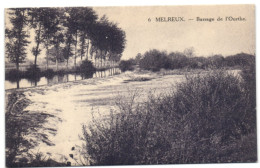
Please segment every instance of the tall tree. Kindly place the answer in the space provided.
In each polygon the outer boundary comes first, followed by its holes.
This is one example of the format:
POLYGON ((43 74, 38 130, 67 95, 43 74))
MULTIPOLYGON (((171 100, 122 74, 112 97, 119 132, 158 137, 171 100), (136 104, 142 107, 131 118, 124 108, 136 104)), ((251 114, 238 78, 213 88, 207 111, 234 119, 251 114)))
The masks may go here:
POLYGON ((62 49, 60 45, 64 43, 64 36, 62 32, 57 32, 53 38, 53 39, 52 43, 54 44, 55 52, 56 52, 55 54, 56 70, 58 70, 58 63, 63 61, 64 59, 62 54, 62 52, 63 54, 62 49))
POLYGON ((79 54, 80 52, 81 61, 86 52, 86 59, 88 59, 88 55, 90 43, 90 37, 91 30, 93 26, 96 22, 98 17, 97 16, 97 15, 93 9, 88 7, 83 7, 85 8, 79 8, 78 10, 78 14, 80 17, 79 21, 78 19, 79 28, 80 34, 79 32, 80 40, 79 38, 80 45, 79 54))
POLYGON ((74 40, 71 32, 69 31, 66 32, 65 46, 63 50, 63 54, 64 58, 66 61, 66 66, 68 70, 69 58, 73 56, 73 50, 72 46, 74 42, 74 40))
POLYGON ((68 27, 73 34, 75 42, 74 43, 74 65, 76 69, 77 62, 76 64, 77 60, 76 60, 78 55, 77 53, 78 49, 77 47, 78 41, 78 40, 80 25, 80 17, 81 17, 77 8, 67 8, 66 13, 67 11, 68 16, 67 17, 67 22, 68 20, 69 27, 68 27))
MULTIPOLYGON (((120 56, 123 52, 125 47, 126 41, 126 39, 125 32, 121 29, 115 24, 111 24, 109 28, 109 34, 107 39, 108 43, 108 49, 107 47, 108 52, 115 53, 110 56, 113 56, 118 57, 119 54, 120 56)), ((117 57, 116 59, 113 60, 117 60, 117 57)))
POLYGON ((90 48, 90 56, 93 61, 94 58, 94 63, 95 67, 97 67, 97 63, 96 62, 98 50, 97 46, 96 46, 92 44, 90 48))
POLYGON ((37 63, 37 58, 41 51, 40 46, 40 44, 44 42, 43 36, 44 28, 43 26, 45 18, 44 12, 44 8, 33 8, 29 14, 30 15, 32 19, 31 20, 31 27, 35 29, 35 44, 36 46, 32 48, 32 52, 35 58, 34 61, 34 66, 36 69, 37 63))
MULTIPOLYGON (((65 40, 64 39, 64 25, 63 27, 65 9, 63 8, 56 8, 58 15, 59 16, 55 17, 55 31, 53 29, 51 34, 52 36, 50 42, 51 45, 53 45, 54 54, 51 55, 54 56, 54 59, 56 63, 56 70, 58 70, 58 63, 64 61, 63 52, 63 48, 62 50, 61 44, 63 44, 65 40)), ((53 62, 53 59, 52 60, 53 62)))
POLYGON ((55 35, 60 29, 60 20, 62 15, 63 17, 64 11, 62 8, 44 8, 43 12, 44 16, 43 23, 44 31, 42 35, 42 36, 44 40, 44 45, 46 49, 46 67, 48 70, 49 64, 49 49, 52 44, 51 41, 53 41, 53 38, 55 35))
POLYGON ((100 51, 100 54, 96 54, 95 57, 101 60, 101 67, 102 65, 102 61, 104 60, 109 47, 108 48, 109 43, 108 45, 109 40, 108 42, 109 35, 108 37, 109 31, 109 29, 110 23, 105 15, 93 26, 90 36, 91 34, 91 37, 92 45, 100 51))
MULTIPOLYGON (((109 56, 111 57, 113 56, 122 54, 123 50, 124 50, 126 41, 125 38, 125 32, 119 28, 118 28, 117 24, 108 21, 108 18, 104 15, 100 20, 100 21, 96 23, 92 31, 91 35, 92 45, 94 46, 100 50, 101 54, 99 55, 101 60, 101 67, 102 65, 102 60, 106 60, 106 57, 109 56)), ((107 57, 111 60, 115 60, 115 59, 107 57)))
POLYGON ((17 71, 18 69, 19 71, 19 64, 23 62, 26 57, 26 46, 28 46, 29 42, 27 39, 29 36, 25 29, 28 23, 28 17, 27 12, 28 14, 29 9, 23 8, 16 8, 14 9, 8 9, 10 17, 10 21, 12 25, 12 28, 8 29, 9 28, 6 29, 5 34, 8 40, 7 41, 5 46, 6 48, 6 54, 8 59, 9 57, 10 62, 15 63, 17 71))
POLYGON ((49 56, 50 60, 56 63, 56 70, 57 72, 58 68, 59 63, 64 62, 64 48, 60 46, 54 45, 53 47, 49 49, 49 56))

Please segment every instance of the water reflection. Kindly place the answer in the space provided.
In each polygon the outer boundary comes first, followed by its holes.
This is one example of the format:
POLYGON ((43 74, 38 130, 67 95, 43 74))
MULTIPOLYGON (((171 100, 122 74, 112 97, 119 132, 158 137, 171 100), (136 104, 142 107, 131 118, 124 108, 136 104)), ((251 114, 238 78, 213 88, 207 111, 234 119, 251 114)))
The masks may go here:
POLYGON ((28 78, 27 79, 29 83, 30 81, 31 85, 32 86, 37 86, 38 82, 40 81, 41 77, 37 76, 34 77, 28 78))
POLYGON ((5 80, 5 89, 20 88, 32 87, 37 86, 50 85, 54 84, 63 83, 71 81, 76 81, 91 78, 103 78, 109 76, 113 76, 113 75, 121 73, 120 69, 118 68, 113 68, 103 71, 96 71, 95 73, 91 74, 75 74, 77 73, 69 74, 62 74, 44 77, 40 77, 31 79, 23 79, 25 78, 19 79, 5 80))

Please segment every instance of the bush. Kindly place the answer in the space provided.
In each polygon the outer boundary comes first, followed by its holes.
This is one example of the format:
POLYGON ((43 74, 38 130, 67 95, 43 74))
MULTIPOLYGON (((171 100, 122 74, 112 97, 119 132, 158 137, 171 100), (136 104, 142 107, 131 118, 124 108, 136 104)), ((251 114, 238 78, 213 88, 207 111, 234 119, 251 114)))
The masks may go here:
POLYGON ((67 72, 63 69, 59 69, 61 70, 56 71, 56 74, 59 76, 64 76, 67 72))
POLYGON ((33 64, 29 66, 29 69, 28 67, 25 73, 25 76, 28 78, 32 79, 39 78, 41 75, 41 71, 39 67, 37 66, 39 65, 35 65, 33 64))
POLYGON ((11 82, 15 82, 20 79, 22 78, 23 74, 21 71, 14 69, 11 70, 7 72, 6 71, 5 78, 5 79, 11 81, 11 82))
POLYGON ((134 70, 134 66, 133 68, 134 63, 133 60, 125 60, 127 61, 122 60, 121 62, 120 60, 119 67, 122 72, 128 71, 127 70, 131 71, 134 70))
POLYGON ((256 69, 255 62, 250 62, 252 63, 248 66, 243 68, 242 72, 241 70, 241 75, 243 79, 243 87, 245 90, 245 95, 249 101, 247 102, 250 109, 252 109, 252 111, 248 117, 250 117, 251 124, 253 128, 256 127, 256 69))
POLYGON ((87 60, 86 60, 82 61, 82 62, 80 66, 76 68, 76 72, 81 74, 82 75, 86 77, 93 75, 93 74, 96 70, 96 68, 94 67, 92 62, 87 60))
POLYGON ((171 60, 171 69, 180 69, 188 66, 189 62, 188 56, 187 58, 184 54, 177 52, 173 52, 168 55, 168 56, 171 60))
POLYGON ((29 105, 30 101, 23 96, 25 95, 14 92, 8 96, 8 102, 6 106, 5 122, 6 124, 5 136, 6 140, 6 162, 7 166, 12 166, 14 163, 15 165, 16 157, 22 154, 21 148, 24 148, 27 152, 27 149, 32 145, 22 137, 24 132, 26 132, 25 127, 21 126, 24 124, 23 120, 19 121, 20 117, 23 112, 24 109, 29 105))
MULTIPOLYGON (((48 120, 46 119, 55 118, 53 115, 43 112, 35 111, 37 112, 27 111, 26 107, 31 103, 22 92, 12 92, 7 96, 8 100, 6 106, 5 121, 5 125, 6 131, 5 129, 6 150, 5 148, 6 154, 6 167, 37 166, 53 166, 62 165, 50 159, 44 159, 40 157, 40 155, 30 155, 30 149, 32 149, 39 145, 39 142, 43 142, 47 145, 55 145, 49 140, 48 133, 48 126, 45 130, 45 132, 39 131, 42 127, 42 125, 48 120)), ((56 134, 56 130, 52 128, 51 131, 52 134, 56 134)))
POLYGON ((48 69, 42 72, 43 76, 45 76, 47 78, 52 78, 55 74, 54 70, 52 69, 48 69))
POLYGON ((255 62, 255 56, 243 53, 239 53, 241 54, 238 54, 226 57, 225 60, 225 65, 228 66, 232 67, 237 66, 243 67, 248 66, 249 66, 253 63, 251 62, 255 62))
POLYGON ((205 75, 192 76, 188 76, 186 82, 178 85, 176 91, 160 97, 155 97, 151 94, 146 102, 138 103, 134 102, 136 94, 125 101, 121 97, 117 103, 118 107, 118 111, 112 111, 109 120, 94 121, 90 127, 83 127, 84 139, 86 142, 85 149, 92 165, 116 165, 149 164, 203 163, 230 162, 256 162, 256 138, 255 134, 256 126, 252 120, 255 112, 255 106, 250 106, 250 100, 244 87, 243 81, 239 77, 219 71, 205 75))
POLYGON ((215 55, 213 56, 208 58, 207 61, 208 59, 207 63, 208 63, 207 67, 214 68, 222 68, 224 65, 224 60, 225 60, 223 56, 221 55, 215 55))
POLYGON ((161 52, 157 50, 153 49, 155 50, 151 50, 145 53, 143 58, 140 60, 139 64, 140 68, 147 70, 158 71, 163 68, 166 69, 170 69, 172 64, 171 61, 165 52, 161 52))

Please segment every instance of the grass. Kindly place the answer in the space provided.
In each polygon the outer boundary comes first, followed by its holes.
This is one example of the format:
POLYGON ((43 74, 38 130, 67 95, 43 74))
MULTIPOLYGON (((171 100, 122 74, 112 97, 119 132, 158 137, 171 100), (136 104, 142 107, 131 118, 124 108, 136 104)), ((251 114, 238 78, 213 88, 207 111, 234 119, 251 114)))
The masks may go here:
POLYGON ((248 85, 247 83, 255 80, 255 76, 249 75, 249 71, 243 71, 242 78, 222 71, 218 71, 205 74, 191 75, 186 77, 186 82, 178 84, 176 90, 156 98, 153 94, 149 95, 147 100, 141 103, 135 102, 136 97, 140 96, 139 93, 135 93, 125 100, 121 98, 117 103, 118 110, 115 111, 111 110, 110 116, 104 120, 94 120, 91 125, 83 127, 83 132, 85 143, 84 149, 86 150, 85 158, 89 158, 90 165, 126 165, 149 164, 171 164, 204 163, 256 162, 257 158, 256 147, 256 121, 255 101, 255 95, 252 91, 254 84, 248 85))

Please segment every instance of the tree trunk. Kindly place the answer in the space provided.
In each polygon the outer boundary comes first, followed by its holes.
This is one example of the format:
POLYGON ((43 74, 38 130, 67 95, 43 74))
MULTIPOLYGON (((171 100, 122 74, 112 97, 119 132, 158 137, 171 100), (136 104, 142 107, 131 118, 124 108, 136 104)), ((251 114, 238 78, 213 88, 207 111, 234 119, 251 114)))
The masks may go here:
POLYGON ((69 59, 67 59, 67 65, 66 66, 68 71, 68 63, 69 59))
POLYGON ((20 88, 19 83, 19 79, 16 79, 17 85, 17 89, 19 89, 20 88))
POLYGON ((103 64, 103 55, 102 54, 103 54, 101 50, 101 57, 100 56, 101 62, 101 69, 103 67, 102 62, 103 64))
POLYGON ((34 65, 36 69, 37 63, 37 57, 39 53, 39 47, 41 40, 40 42, 41 30, 41 25, 39 22, 39 27, 37 35, 37 40, 36 38, 37 44, 35 50, 35 60, 34 65))
POLYGON ((56 71, 58 71, 58 59, 56 57, 56 71))
POLYGON ((96 52, 95 59, 95 65, 97 68, 96 58, 97 60, 97 50, 94 52, 96 52))
POLYGON ((82 39, 83 37, 81 47, 81 54, 80 52, 81 56, 81 61, 84 55, 84 47, 86 34, 84 31, 83 35, 82 39))
POLYGON ((58 62, 59 50, 58 52, 59 46, 56 45, 55 47, 56 51, 56 71, 58 71, 58 62))
POLYGON ((77 51, 77 30, 76 32, 76 38, 75 42, 76 40, 75 45, 75 51, 74 64, 75 69, 76 69, 76 65, 77 51))
POLYGON ((89 38, 88 40, 86 52, 86 60, 88 60, 88 56, 89 48, 89 38))
POLYGON ((16 70, 20 71, 19 70, 19 63, 20 62, 16 61, 16 70))
POLYGON ((49 67, 49 62, 48 64, 49 58, 49 54, 48 43, 46 46, 46 51, 47 49, 46 54, 47 54, 46 57, 46 63, 47 67, 46 65, 46 71, 49 67))
POLYGON ((101 57, 101 68, 102 66, 102 55, 101 57))
POLYGON ((34 63, 34 67, 36 70, 37 64, 37 54, 35 57, 34 63))

